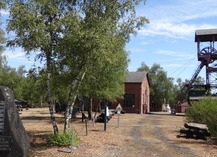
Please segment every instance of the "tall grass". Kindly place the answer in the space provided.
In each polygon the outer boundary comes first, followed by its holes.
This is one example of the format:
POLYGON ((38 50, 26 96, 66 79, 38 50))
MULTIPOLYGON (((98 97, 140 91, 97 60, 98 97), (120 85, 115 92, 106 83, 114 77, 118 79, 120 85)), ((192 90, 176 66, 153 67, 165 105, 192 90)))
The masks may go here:
POLYGON ((193 122, 206 124, 209 129, 210 132, 213 137, 217 137, 217 99, 214 99, 210 97, 208 98, 206 98, 197 102, 195 102, 187 109, 186 114, 187 119, 189 122, 193 122))

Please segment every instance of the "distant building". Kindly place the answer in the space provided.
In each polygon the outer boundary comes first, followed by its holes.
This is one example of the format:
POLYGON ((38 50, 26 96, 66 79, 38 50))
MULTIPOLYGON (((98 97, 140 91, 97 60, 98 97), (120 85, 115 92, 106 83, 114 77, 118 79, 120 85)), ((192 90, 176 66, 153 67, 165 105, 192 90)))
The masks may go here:
MULTIPOLYGON (((97 105, 98 107, 100 103, 101 104, 99 108, 104 109, 104 104, 107 104, 110 110, 111 109, 116 109, 119 103, 125 113, 135 113, 142 114, 149 113, 150 111, 150 85, 149 80, 148 73, 143 71, 144 72, 128 72, 128 75, 125 84, 125 93, 123 97, 125 97, 123 99, 119 99, 115 102, 114 103, 108 102, 101 102, 101 103, 97 100, 93 100, 93 110, 97 110, 97 105)), ((85 110, 87 110, 87 106, 85 106, 85 110)))
MULTIPOLYGON (((206 93, 206 90, 190 90, 188 93, 189 98, 188 99, 191 103, 197 101, 198 101, 205 98, 206 96, 205 97, 206 93)), ((189 102, 186 100, 185 100, 181 102, 178 107, 178 111, 176 112, 181 113, 185 113, 187 108, 189 107, 189 102)))
POLYGON ((125 90, 124 99, 118 100, 117 101, 115 104, 111 104, 111 108, 116 108, 116 106, 120 103, 123 109, 126 113, 137 113, 142 114, 149 113, 150 111, 150 86, 148 74, 147 72, 129 72, 125 84, 125 90))
POLYGON ((188 108, 189 104, 187 100, 183 101, 178 107, 178 111, 176 112, 181 113, 185 113, 187 108, 188 108))

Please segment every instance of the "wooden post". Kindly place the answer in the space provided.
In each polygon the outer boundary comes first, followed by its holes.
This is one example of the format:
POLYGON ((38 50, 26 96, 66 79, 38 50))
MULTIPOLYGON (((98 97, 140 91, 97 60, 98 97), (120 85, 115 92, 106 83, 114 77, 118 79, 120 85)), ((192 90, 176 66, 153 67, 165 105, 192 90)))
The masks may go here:
POLYGON ((117 111, 118 115, 118 129, 120 125, 120 111, 117 111))
POLYGON ((105 105, 104 113, 105 111, 104 116, 104 131, 108 130, 107 129, 107 125, 106 127, 107 123, 106 125, 107 121, 107 113, 106 115, 107 111, 107 105, 105 105))
POLYGON ((85 123, 86 133, 86 137, 88 135, 88 131, 87 122, 87 118, 85 118, 85 123))

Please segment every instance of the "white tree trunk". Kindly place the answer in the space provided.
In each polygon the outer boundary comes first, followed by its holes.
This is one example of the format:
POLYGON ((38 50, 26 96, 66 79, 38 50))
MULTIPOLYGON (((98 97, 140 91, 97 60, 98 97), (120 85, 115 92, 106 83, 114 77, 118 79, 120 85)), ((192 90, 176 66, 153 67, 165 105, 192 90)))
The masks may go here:
POLYGON ((87 72, 83 72, 81 71, 78 76, 77 78, 79 79, 77 79, 72 81, 72 82, 69 94, 68 101, 65 114, 65 120, 64 129, 64 133, 69 127, 69 121, 71 118, 72 108, 73 110, 74 105, 77 95, 78 91, 82 81, 83 80, 86 73, 87 72))

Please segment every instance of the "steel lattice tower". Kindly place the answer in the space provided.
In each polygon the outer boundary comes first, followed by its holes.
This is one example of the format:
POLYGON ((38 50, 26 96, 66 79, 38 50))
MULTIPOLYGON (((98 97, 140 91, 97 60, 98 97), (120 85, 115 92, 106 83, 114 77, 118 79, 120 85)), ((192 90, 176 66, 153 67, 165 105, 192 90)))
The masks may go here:
MULTIPOLYGON (((197 42, 197 51, 198 61, 200 61, 200 63, 192 77, 187 86, 189 90, 193 88, 193 89, 197 89, 199 87, 200 89, 203 88, 205 92, 203 93, 206 94, 210 93, 212 94, 216 94, 217 86, 217 51, 215 47, 215 43, 217 40, 217 29, 204 29, 200 30, 196 30, 195 33, 195 42, 197 42), (199 85, 195 83, 195 80, 200 72, 203 68, 205 68, 205 72, 206 80, 204 85, 199 85)), ((192 91, 191 94, 193 94, 192 91)), ((190 98, 190 93, 189 96, 190 98)))

